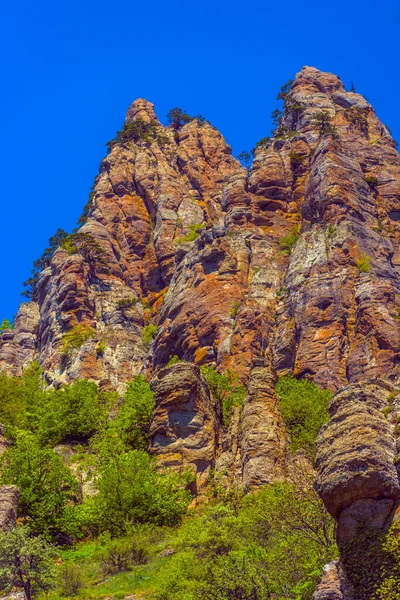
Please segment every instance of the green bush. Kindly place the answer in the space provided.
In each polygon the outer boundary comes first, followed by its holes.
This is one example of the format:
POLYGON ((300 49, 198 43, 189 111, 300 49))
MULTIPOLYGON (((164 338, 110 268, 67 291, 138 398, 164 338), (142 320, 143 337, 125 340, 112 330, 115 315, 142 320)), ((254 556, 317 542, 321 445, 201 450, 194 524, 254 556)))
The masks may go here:
POLYGON ((79 564, 69 562, 65 562, 60 567, 58 571, 58 586, 59 591, 62 596, 76 596, 85 586, 87 581, 79 564))
POLYGON ((25 592, 26 598, 30 600, 40 592, 50 590, 54 585, 55 569, 54 560, 56 551, 40 536, 33 536, 27 527, 18 526, 8 533, 0 532, 0 592, 7 593, 16 588, 25 592))
POLYGON ((72 349, 78 349, 90 339, 96 337, 96 332, 91 326, 86 323, 79 323, 63 334, 63 344, 61 350, 62 354, 66 354, 72 349))
POLYGON ((335 557, 334 524, 312 486, 312 479, 301 471, 296 482, 271 485, 245 497, 237 508, 219 505, 206 508, 201 515, 184 523, 179 531, 175 546, 177 551, 156 593, 156 600, 199 600, 203 598, 222 600, 236 599, 247 600, 266 598, 288 598, 310 600, 324 564, 335 557))
POLYGON ((147 450, 150 442, 150 426, 154 408, 154 394, 150 388, 150 386, 143 375, 138 375, 133 381, 128 382, 126 391, 124 395, 124 401, 116 418, 112 423, 113 427, 117 428, 121 435, 131 448, 138 450, 147 450))
POLYGON ((234 406, 242 406, 246 395, 246 388, 240 382, 239 376, 229 369, 224 373, 219 373, 212 367, 205 365, 201 367, 201 372, 207 383, 210 391, 219 404, 222 414, 224 426, 228 427, 230 423, 232 412, 234 406))
POLYGON ((132 298, 122 298, 117 301, 117 305, 118 309, 128 309, 134 306, 135 306, 138 301, 138 299, 132 298))
POLYGON ((97 385, 93 382, 85 380, 78 380, 69 385, 64 387, 59 390, 50 392, 38 429, 38 437, 43 444, 55 445, 70 440, 86 440, 99 430, 108 415, 103 402, 103 398, 99 393, 97 385))
POLYGON ((144 564, 148 561, 150 554, 150 547, 147 539, 137 534, 130 534, 128 537, 111 540, 109 535, 103 535, 100 539, 103 549, 100 555, 100 561, 103 573, 106 576, 122 572, 130 569, 135 565, 144 564))
POLYGON ((366 175, 365 179, 369 186, 373 189, 375 189, 378 184, 378 180, 376 176, 374 175, 366 175))
POLYGON ((180 362, 184 362, 183 360, 179 359, 180 358, 176 355, 171 355, 173 356, 170 356, 168 361, 166 365, 168 367, 172 365, 176 364, 180 362))
POLYGON ((279 239, 279 245, 282 249, 285 254, 290 255, 293 248, 299 239, 300 237, 299 227, 297 225, 292 227, 291 232, 288 236, 284 236, 279 239))
POLYGON ((78 490, 77 482, 69 470, 63 463, 62 459, 49 448, 41 448, 33 434, 26 432, 21 432, 17 437, 15 445, 9 448, 1 459, 1 465, 3 469, 0 480, 1 484, 12 484, 18 486, 20 493, 18 507, 18 516, 29 520, 29 525, 34 532, 42 534, 49 539, 65 542, 77 533, 75 514, 73 505, 75 501, 78 490))
POLYGON ((293 151, 290 152, 290 157, 291 165, 292 169, 296 169, 304 164, 304 159, 306 158, 302 155, 293 151))
POLYGON ((256 149, 264 147, 270 142, 271 138, 268 136, 267 136, 263 138, 256 143, 256 149))
POLYGON ((13 323, 9 321, 9 320, 5 318, 1 323, 0 326, 0 333, 6 330, 12 330, 13 328, 13 323))
POLYGON ((189 225, 189 231, 185 236, 180 238, 176 238, 174 241, 174 245, 179 245, 196 240, 199 236, 201 231, 205 226, 204 222, 203 224, 193 224, 189 225))
POLYGON ((169 143, 169 138, 162 133, 162 127, 155 121, 148 122, 141 119, 137 119, 129 123, 125 123, 122 129, 118 131, 117 136, 106 144, 109 152, 117 145, 132 142, 139 144, 143 143, 147 144, 156 141, 162 145, 169 143))
POLYGON ((361 254, 360 260, 356 263, 360 273, 366 273, 370 272, 371 268, 370 261, 371 263, 371 258, 367 253, 363 252, 361 254))
POLYGON ((154 462, 146 452, 135 450, 122 453, 116 444, 112 448, 108 447, 99 466, 99 477, 97 481, 98 494, 88 498, 81 508, 81 518, 85 530, 93 534, 108 532, 113 536, 125 534, 133 524, 150 523, 158 525, 174 525, 178 523, 185 511, 191 497, 190 493, 186 490, 187 478, 183 478, 175 473, 161 473, 157 471, 154 462))
POLYGON ((241 305, 240 301, 234 301, 232 307, 230 311, 230 315, 232 319, 235 319, 237 315, 241 305))
POLYGON ((329 419, 328 405, 332 393, 328 390, 322 390, 314 383, 306 379, 297 379, 291 376, 280 377, 276 385, 276 390, 279 400, 279 404, 283 419, 290 438, 292 451, 295 452, 300 449, 304 449, 313 460, 315 456, 315 443, 319 430, 329 419))
POLYGON ((180 108, 172 108, 167 114, 167 121, 168 125, 172 127, 173 130, 177 131, 183 127, 186 123, 190 122, 193 118, 188 115, 185 111, 180 108))
POLYGON ((77 232, 69 235, 63 238, 60 243, 60 247, 64 249, 69 255, 80 253, 89 263, 97 262, 107 267, 106 252, 90 233, 77 232))
POLYGON ((143 330, 142 336, 143 342, 146 347, 150 346, 150 345, 156 334, 157 330, 157 326, 154 324, 150 324, 146 326, 145 326, 143 330))

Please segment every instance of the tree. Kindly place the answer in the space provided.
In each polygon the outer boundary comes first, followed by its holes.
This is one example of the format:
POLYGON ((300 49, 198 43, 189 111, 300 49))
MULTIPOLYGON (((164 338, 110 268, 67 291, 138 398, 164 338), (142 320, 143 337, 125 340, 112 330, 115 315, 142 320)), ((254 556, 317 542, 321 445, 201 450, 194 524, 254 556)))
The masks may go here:
POLYGON ((244 165, 246 169, 249 169, 251 161, 251 157, 249 152, 245 151, 242 151, 237 157, 240 162, 244 165))
POLYGON ((180 108, 172 108, 167 114, 167 121, 170 126, 176 131, 180 129, 184 125, 193 119, 184 111, 180 108))
POLYGON ((15 445, 8 449, 1 459, 3 471, 0 479, 0 483, 16 485, 20 491, 18 510, 19 516, 29 519, 32 531, 42 534, 46 537, 58 541, 68 541, 71 535, 76 535, 76 525, 74 511, 74 504, 78 489, 77 482, 60 457, 51 448, 41 448, 33 434, 25 431, 18 434, 15 445))
POLYGON ((40 536, 34 537, 26 526, 18 526, 10 532, 0 534, 0 587, 3 592, 10 592, 14 586, 25 591, 27 600, 31 600, 39 591, 46 591, 52 588, 55 577, 55 569, 54 560, 56 556, 55 550, 40 536))
POLYGON ((285 100, 293 84, 293 80, 289 79, 283 86, 282 85, 279 92, 277 95, 276 99, 279 100, 285 100))
POLYGON ((51 259, 62 240, 68 236, 67 232, 60 228, 59 227, 54 235, 50 237, 48 242, 49 246, 44 251, 40 257, 34 261, 30 279, 29 277, 24 283, 25 290, 21 294, 30 300, 37 301, 38 299, 38 283, 41 271, 50 265, 51 259))
POLYGON ((1 323, 0 326, 0 333, 6 330, 14 329, 13 328, 13 324, 9 320, 5 318, 1 323))
POLYGON ((192 497, 185 487, 189 481, 175 473, 163 473, 157 472, 155 463, 147 453, 135 450, 123 453, 116 438, 116 444, 110 445, 103 439, 103 448, 97 447, 100 456, 99 475, 97 483, 98 493, 87 500, 81 511, 82 519, 91 533, 108 532, 114 536, 124 534, 132 524, 151 523, 158 525, 173 525, 178 523, 192 497))

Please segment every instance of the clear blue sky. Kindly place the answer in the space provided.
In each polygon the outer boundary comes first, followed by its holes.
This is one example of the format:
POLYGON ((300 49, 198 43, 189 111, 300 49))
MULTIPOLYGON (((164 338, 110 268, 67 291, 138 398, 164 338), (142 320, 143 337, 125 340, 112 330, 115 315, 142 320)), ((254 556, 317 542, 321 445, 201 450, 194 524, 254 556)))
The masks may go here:
POLYGON ((400 141, 399 99, 400 95, 400 29, 399 2, 392 0, 339 0, 335 3, 255 0, 204 0, 200 2, 113 0, 23 1, 3 4, 1 19, 2 92, 0 96, 1 128, 2 213, 0 279, 0 319, 13 317, 21 300, 22 283, 29 275, 32 261, 38 257, 57 227, 72 230, 85 202, 100 161, 105 153, 105 144, 122 124, 127 107, 136 97, 144 97, 153 102, 161 121, 170 107, 180 106, 192 114, 201 113, 222 131, 236 156, 243 149, 251 150, 257 140, 271 133, 270 113, 276 106, 275 98, 278 88, 306 64, 338 74, 348 87, 353 80, 357 91, 366 95, 385 124, 390 126, 395 137, 400 141))

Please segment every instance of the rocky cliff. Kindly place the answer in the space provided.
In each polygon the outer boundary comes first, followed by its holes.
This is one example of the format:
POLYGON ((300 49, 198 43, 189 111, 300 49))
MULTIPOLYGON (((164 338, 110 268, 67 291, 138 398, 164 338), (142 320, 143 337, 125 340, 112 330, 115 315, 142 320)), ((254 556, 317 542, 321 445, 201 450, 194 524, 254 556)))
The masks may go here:
MULTIPOLYGON (((76 246, 65 244, 57 249, 38 283, 38 302, 22 303, 13 330, 1 334, 0 367, 18 375, 32 359, 38 359, 50 386, 88 377, 103 386, 122 390, 125 382, 140 372, 152 378, 157 403, 152 428, 152 450, 161 464, 182 468, 190 465, 197 472, 196 489, 206 486, 211 470, 247 488, 285 477, 291 461, 285 430, 274 389, 276 377, 288 374, 309 378, 336 393, 331 403, 331 420, 320 435, 317 459, 317 488, 329 511, 338 521, 339 542, 351 537, 356 519, 367 518, 377 527, 385 527, 392 518, 400 497, 397 460, 397 393, 400 353, 400 158, 393 138, 363 96, 345 90, 339 77, 305 66, 283 96, 284 108, 273 137, 260 140, 249 172, 236 160, 221 134, 203 119, 194 119, 180 127, 162 127, 150 102, 139 98, 128 108, 124 136, 116 140, 102 164, 76 246), (229 427, 223 427, 221 414, 199 370, 200 365, 212 365, 222 372, 229 368, 239 375, 248 392, 242 408, 235 407, 229 427), (66 339, 78 331, 81 342, 66 347, 66 339), (172 355, 187 362, 167 366, 172 355)), ((322 589, 318 598, 339 598, 337 578, 332 596, 322 589)), ((324 579, 332 579, 336 566, 329 568, 324 579)))

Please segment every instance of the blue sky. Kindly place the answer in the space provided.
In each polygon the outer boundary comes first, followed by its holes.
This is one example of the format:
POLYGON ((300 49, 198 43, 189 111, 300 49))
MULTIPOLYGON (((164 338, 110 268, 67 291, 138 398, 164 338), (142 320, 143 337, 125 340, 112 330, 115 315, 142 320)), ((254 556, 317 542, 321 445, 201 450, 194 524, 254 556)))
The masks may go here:
POLYGON ((222 131, 236 156, 243 149, 251 150, 259 139, 271 132, 270 114, 276 106, 275 96, 280 87, 306 64, 338 74, 347 86, 353 81, 358 92, 365 94, 384 123, 390 126, 396 139, 400 140, 399 98, 400 94, 400 66, 399 55, 400 21, 398 1, 357 0, 328 3, 313 0, 301 3, 290 0, 285 2, 218 0, 200 2, 99 0, 23 2, 2 4, 1 21, 2 92, 0 96, 1 125, 2 223, 0 238, 0 319, 13 317, 21 300, 22 282, 29 276, 32 261, 41 254, 49 238, 59 226, 70 231, 79 216, 105 150, 105 144, 122 124, 127 107, 136 97, 144 97, 153 102, 160 121, 171 107, 180 106, 192 114, 201 113, 222 131))

